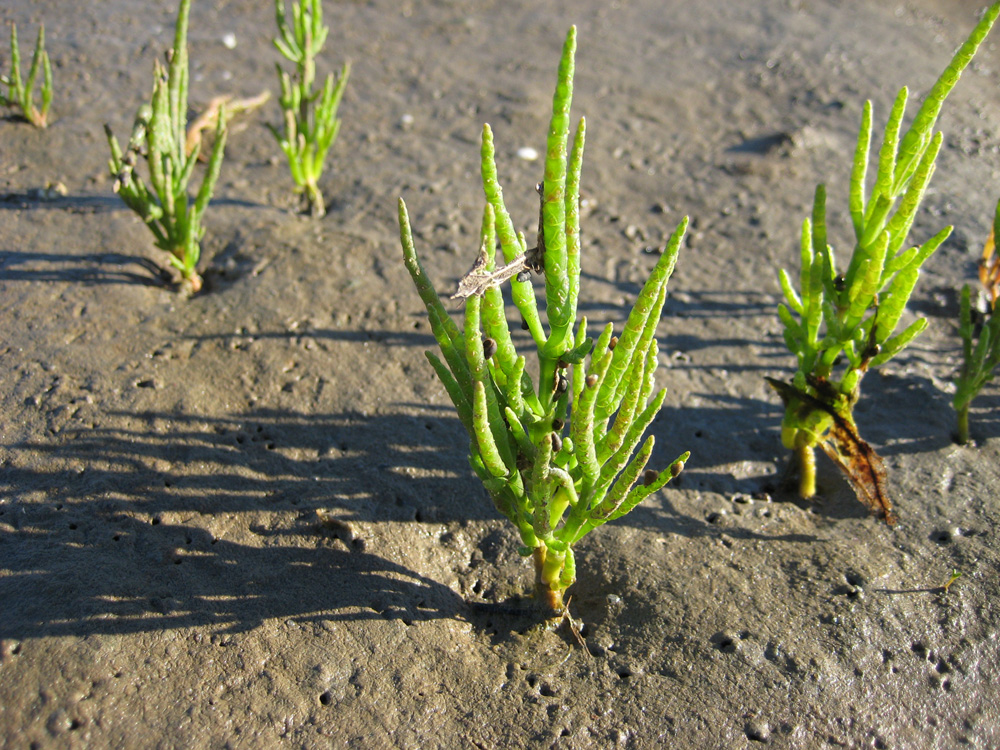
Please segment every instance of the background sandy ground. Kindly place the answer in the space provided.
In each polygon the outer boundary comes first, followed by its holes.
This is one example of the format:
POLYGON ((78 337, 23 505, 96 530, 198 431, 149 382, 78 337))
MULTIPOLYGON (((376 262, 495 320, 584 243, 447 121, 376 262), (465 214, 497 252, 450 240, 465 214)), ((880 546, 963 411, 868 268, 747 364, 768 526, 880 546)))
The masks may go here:
MULTIPOLYGON (((353 61, 342 132, 323 183, 331 212, 319 223, 294 214, 287 169, 263 123, 279 120, 275 102, 233 128, 204 244, 207 293, 185 301, 160 282, 162 258, 144 228, 110 191, 102 123, 124 137, 150 84, 152 60, 171 43, 174 2, 15 0, 0 12, 29 42, 43 19, 57 78, 53 125, 45 132, 0 120, 0 742, 4 747, 522 747, 974 747, 1000 747, 997 544, 1000 431, 995 386, 982 395, 972 418, 977 447, 955 447, 948 389, 957 358, 957 291, 973 271, 1000 188, 1000 38, 996 32, 950 99, 941 122, 946 143, 913 240, 953 223, 956 232, 928 264, 911 306, 931 327, 906 355, 868 378, 856 413, 862 433, 886 458, 900 522, 893 531, 868 516, 831 464, 821 462, 822 500, 806 505, 781 488, 780 404, 762 378, 790 373, 776 315, 778 266, 797 268, 799 230, 817 180, 829 183, 833 243, 848 251, 845 187, 862 101, 873 98, 879 131, 899 85, 925 92, 976 20, 981 0, 859 0, 491 2, 326 2, 331 34, 323 70, 353 61), (530 567, 467 465, 464 433, 422 353, 434 343, 399 256, 395 199, 405 196, 428 273, 446 290, 472 261, 481 206, 477 144, 483 121, 496 130, 500 175, 516 225, 532 233, 541 165, 516 158, 519 147, 542 149, 559 49, 568 25, 579 24, 575 113, 588 116, 583 308, 594 326, 623 319, 662 242, 685 213, 693 217, 659 335, 668 405, 653 427, 661 465, 685 449, 693 454, 682 480, 579 545, 579 581, 571 591, 590 654, 564 632, 537 633, 504 602, 529 587, 530 567), (41 201, 38 189, 61 180, 68 195, 41 201), (954 568, 963 575, 946 596, 940 589, 954 568), (316 510, 327 510, 343 523, 324 527, 316 510)), ((195 0, 191 22, 192 110, 221 93, 251 95, 276 86, 270 2, 195 0)))

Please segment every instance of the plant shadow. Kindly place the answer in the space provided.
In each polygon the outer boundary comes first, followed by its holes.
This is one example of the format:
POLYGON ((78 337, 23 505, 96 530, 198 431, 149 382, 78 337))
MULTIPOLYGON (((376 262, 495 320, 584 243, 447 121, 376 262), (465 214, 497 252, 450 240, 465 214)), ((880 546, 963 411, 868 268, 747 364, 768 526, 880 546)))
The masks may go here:
POLYGON ((240 418, 207 419, 175 414, 107 414, 108 421, 129 426, 65 429, 56 439, 9 446, 0 473, 0 547, 5 550, 0 596, 7 604, 0 626, 0 639, 133 632, 202 625, 243 632, 273 618, 306 622, 326 620, 470 618, 466 602, 448 587, 379 554, 365 524, 426 523, 495 518, 489 500, 472 476, 456 481, 465 453, 458 420, 430 415, 367 418, 352 414, 320 418, 262 410, 240 418))
POLYGON ((152 261, 145 258, 117 253, 86 253, 82 254, 0 251, 0 281, 35 282, 62 282, 92 284, 128 284, 144 286, 164 286, 170 276, 152 261))

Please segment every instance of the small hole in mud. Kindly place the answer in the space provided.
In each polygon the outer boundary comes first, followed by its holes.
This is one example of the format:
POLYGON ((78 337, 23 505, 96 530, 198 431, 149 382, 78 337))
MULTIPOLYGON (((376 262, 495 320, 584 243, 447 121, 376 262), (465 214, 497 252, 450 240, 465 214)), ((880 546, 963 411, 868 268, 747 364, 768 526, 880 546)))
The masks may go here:
POLYGON ((623 667, 616 670, 616 673, 620 679, 626 679, 631 678, 632 674, 631 670, 626 667, 623 667))
POLYGON ((711 512, 706 516, 706 520, 708 523, 715 524, 720 522, 722 518, 722 514, 715 512, 711 512))
POLYGON ((171 488, 172 486, 172 482, 169 480, 164 480, 164 487, 167 488, 171 488))
POLYGON ((181 558, 177 558, 173 560, 173 564, 175 565, 179 565, 182 563, 182 559, 181 558))
POLYGON ((266 444, 266 449, 269 450, 274 450, 276 446, 275 447, 275 443, 271 442, 270 442, 266 444))
POLYGON ((327 706, 333 704, 333 697, 329 690, 319 695, 319 701, 322 705, 327 706))
POLYGON ((120 541, 121 537, 117 534, 112 537, 112 538, 114 542, 120 541))
POLYGON ((865 586, 867 582, 864 577, 856 573, 849 572, 845 574, 845 582, 851 586, 861 587, 865 586))
POLYGON ((537 676, 533 674, 529 674, 526 678, 527 683, 532 689, 536 686, 538 681, 537 676))
POLYGON ((71 530, 75 530, 78 528, 77 524, 73 523, 69 523, 68 528, 71 530))
POLYGON ((916 642, 911 645, 911 651, 916 655, 921 658, 927 659, 927 649, 925 645, 920 642, 916 642))
POLYGON ((423 517, 420 511, 417 509, 414 513, 414 521, 419 523, 423 521, 423 517))
POLYGON ((73 719, 69 726, 69 730, 72 731, 79 729, 83 724, 79 720, 73 719))
POLYGON ((565 737, 569 736, 571 731, 567 728, 563 728, 560 733, 560 736, 565 737))
POLYGON ((951 532, 946 530, 935 531, 931 536, 931 539, 939 544, 943 545, 951 543, 953 540, 953 536, 951 532))
POLYGON ((541 685, 539 689, 540 695, 547 697, 555 697, 556 693, 550 685, 546 683, 541 685))
POLYGON ((698 438, 702 438, 704 433, 700 430, 696 430, 694 434, 694 437, 698 438))
POLYGON ((151 525, 155 526, 161 524, 161 520, 159 516, 155 517, 151 520, 151 525))

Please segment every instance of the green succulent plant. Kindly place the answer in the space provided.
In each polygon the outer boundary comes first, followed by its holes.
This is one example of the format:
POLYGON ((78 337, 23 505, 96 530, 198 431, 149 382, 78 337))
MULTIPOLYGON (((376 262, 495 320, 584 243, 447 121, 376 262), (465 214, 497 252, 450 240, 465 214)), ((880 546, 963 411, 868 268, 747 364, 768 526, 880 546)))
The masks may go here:
POLYGON ((11 72, 7 75, 0 75, 0 86, 7 86, 7 93, 0 92, 0 105, 20 110, 22 117, 38 128, 46 128, 53 90, 53 83, 51 65, 44 43, 44 25, 40 25, 27 79, 22 78, 20 67, 21 58, 16 24, 11 23, 11 72), (40 70, 43 75, 40 88, 41 100, 41 107, 36 107, 33 100, 35 87, 40 70))
POLYGON ((283 129, 270 128, 287 158, 296 191, 302 195, 306 210, 315 216, 323 216, 326 210, 324 198, 318 184, 324 168, 326 157, 339 132, 340 124, 337 114, 350 72, 350 65, 345 63, 338 77, 328 74, 321 89, 313 91, 316 73, 314 59, 324 46, 329 30, 322 22, 322 0, 292 0, 292 24, 288 23, 285 10, 285 0, 275 0, 276 23, 280 34, 272 41, 283 56, 295 65, 294 75, 277 68, 281 87, 280 103, 283 113, 283 129))
POLYGON ((978 326, 973 316, 972 291, 968 284, 964 286, 960 298, 960 317, 959 332, 963 345, 963 361, 955 383, 956 387, 953 403, 957 416, 957 440, 961 445, 970 441, 969 410, 972 402, 984 386, 993 379, 995 369, 1000 363, 1000 316, 996 311, 996 304, 1000 291, 1000 261, 995 252, 995 239, 1000 236, 1000 202, 998 202, 991 230, 986 243, 979 268, 979 279, 988 300, 984 319, 978 326))
POLYGON ((399 199, 399 224, 405 264, 423 301, 442 357, 427 351, 427 357, 445 387, 470 438, 470 464, 498 508, 519 530, 522 554, 534 558, 536 598, 550 611, 562 611, 565 591, 576 579, 573 545, 596 527, 624 515, 682 471, 687 452, 660 470, 646 468, 653 452, 654 436, 642 437, 664 403, 665 390, 656 388, 657 346, 655 334, 687 220, 672 234, 617 337, 609 323, 595 340, 588 336, 586 318, 577 319, 580 273, 579 193, 586 124, 581 118, 570 148, 569 137, 576 39, 575 27, 570 29, 562 52, 548 135, 537 244, 529 250, 523 235, 515 232, 497 177, 493 137, 489 124, 483 127, 481 155, 482 179, 486 199, 478 257, 471 271, 460 280, 456 297, 465 299, 464 325, 453 322, 417 257, 405 203, 399 199), (534 344, 537 357, 537 380, 529 375, 526 358, 514 349, 501 286, 509 281, 513 301, 534 344), (543 275, 547 327, 541 322, 531 274, 543 275), (497 266, 496 247, 499 241, 504 264, 497 266))
POLYGON ((918 246, 908 246, 907 239, 935 166, 943 136, 933 131, 943 104, 1000 13, 999 2, 990 7, 929 92, 908 129, 900 135, 908 93, 905 87, 900 91, 891 110, 878 154, 878 164, 871 192, 866 192, 872 124, 872 102, 865 103, 852 169, 848 203, 855 236, 855 246, 846 267, 840 269, 827 239, 825 188, 821 184, 816 190, 811 219, 804 221, 801 237, 801 268, 797 291, 786 271, 779 272, 785 300, 778 308, 787 347, 797 356, 797 370, 789 383, 770 379, 785 404, 781 440, 796 453, 800 475, 800 493, 805 499, 816 494, 814 449, 819 446, 844 470, 861 500, 883 514, 888 524, 894 522, 883 463, 873 449, 859 437, 853 417, 863 375, 894 357, 926 327, 927 320, 918 318, 896 333, 923 264, 950 234, 948 226, 918 246))
POLYGON ((200 257, 200 243, 205 231, 202 222, 221 168, 227 133, 224 106, 219 112, 213 147, 202 182, 193 201, 186 192, 200 153, 200 141, 188 152, 186 146, 189 72, 187 38, 190 0, 181 0, 175 31, 173 48, 167 55, 167 68, 156 60, 151 101, 139 108, 125 152, 107 124, 105 129, 111 153, 109 169, 115 180, 114 189, 129 208, 138 214, 153 234, 156 246, 168 252, 171 264, 180 272, 186 286, 194 293, 202 288, 202 279, 196 268, 200 257), (140 156, 148 166, 149 187, 134 171, 140 156))

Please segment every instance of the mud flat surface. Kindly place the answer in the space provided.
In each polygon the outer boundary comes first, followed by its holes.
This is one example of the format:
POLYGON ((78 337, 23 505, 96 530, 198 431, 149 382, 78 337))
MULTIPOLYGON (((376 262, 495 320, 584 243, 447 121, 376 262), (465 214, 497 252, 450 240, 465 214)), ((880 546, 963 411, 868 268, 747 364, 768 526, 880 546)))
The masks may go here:
MULTIPOLYGON (((234 123, 204 245, 205 292, 186 301, 163 283, 148 232, 111 192, 103 122, 123 137, 150 84, 152 60, 171 43, 174 2, 12 2, 0 12, 29 42, 43 19, 57 84, 52 126, 44 133, 9 119, 0 124, 0 745, 10 748, 425 747, 929 748, 1000 747, 998 390, 989 387, 973 409, 974 448, 953 445, 949 385, 959 354, 956 293, 973 272, 1000 189, 1000 38, 994 33, 944 109, 945 145, 913 241, 954 223, 955 233, 928 264, 910 306, 931 325, 907 353, 867 379, 856 414, 861 432, 886 459, 900 524, 892 530, 869 516, 832 465, 821 460, 822 499, 807 505, 781 487, 780 403, 763 376, 787 377, 793 364, 780 339, 777 267, 797 268, 799 228, 818 180, 830 189, 831 239, 843 257, 849 245, 845 187, 863 100, 873 99, 878 133, 900 85, 921 96, 974 24, 983 2, 818 0, 554 2, 326 2, 331 34, 322 70, 353 60, 340 137, 323 181, 330 213, 320 222, 296 215, 286 167, 264 123, 279 121, 275 103, 234 123), (652 427, 662 465, 685 449, 693 453, 682 479, 578 545, 579 580, 571 591, 587 650, 566 631, 534 632, 509 602, 530 585, 530 566, 465 462, 466 437, 422 352, 435 345, 401 260, 395 217, 397 196, 405 197, 427 271, 446 290, 472 263, 481 211, 477 144, 483 121, 493 124, 504 191, 517 227, 533 232, 541 164, 517 157, 520 147, 542 149, 559 48, 570 23, 579 25, 575 113, 587 115, 582 308, 594 326, 623 319, 664 240, 685 213, 693 217, 659 333, 667 407, 652 427), (941 588, 955 569, 963 575, 946 594, 941 588)), ((276 87, 270 3, 195 1, 191 22, 192 110, 224 92, 248 96, 276 87)))

